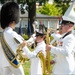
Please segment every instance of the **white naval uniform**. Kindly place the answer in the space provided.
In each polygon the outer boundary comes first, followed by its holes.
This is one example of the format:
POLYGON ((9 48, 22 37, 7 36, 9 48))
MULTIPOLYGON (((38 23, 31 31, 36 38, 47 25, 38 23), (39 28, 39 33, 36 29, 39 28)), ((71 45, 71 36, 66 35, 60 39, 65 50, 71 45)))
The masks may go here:
POLYGON ((75 50, 75 36, 74 38, 73 34, 70 34, 61 39, 60 44, 58 47, 52 47, 50 52, 56 55, 56 62, 53 68, 53 75, 71 75, 73 73, 75 64, 74 59, 74 55, 73 50, 75 50))
POLYGON ((46 45, 44 41, 43 41, 39 43, 38 43, 36 47, 33 52, 31 52, 29 50, 27 47, 24 47, 23 50, 25 50, 29 51, 29 52, 26 52, 27 56, 32 60, 29 61, 31 61, 30 74, 31 75, 44 75, 42 74, 42 70, 41 63, 39 57, 34 57, 38 54, 35 54, 40 51, 42 51, 44 54, 45 56, 45 52, 46 48, 45 50, 46 45))
MULTIPOLYGON (((2 60, 0 61, 0 67, 2 67, 0 68, 1 69, 1 75, 24 75, 24 71, 23 71, 23 68, 22 65, 19 68, 15 68, 8 61, 7 58, 5 57, 3 50, 0 44, 0 59, 2 60)), ((22 43, 24 39, 14 31, 12 30, 12 28, 8 27, 4 30, 4 37, 5 37, 5 39, 8 44, 11 48, 15 54, 16 53, 16 51, 20 43, 22 43), (16 38, 20 43, 18 43, 13 39, 16 38)), ((34 63, 36 66, 32 68, 34 69, 35 71, 32 72, 35 72, 36 74, 31 74, 31 75, 35 75, 41 73, 41 67, 38 66, 38 65, 41 65, 41 64, 39 64, 40 61, 39 58, 36 58, 37 53, 41 50, 44 52, 45 49, 45 43, 44 42, 41 43, 41 47, 37 46, 36 49, 38 48, 38 50, 35 50, 32 52, 29 51, 29 49, 26 47, 23 48, 24 52, 26 53, 29 58, 35 58, 34 61, 37 60, 36 62, 34 62, 35 63, 31 62, 31 63, 33 63, 31 66, 32 66, 34 63), (38 66, 36 70, 35 67, 38 66), (36 62, 37 62, 37 65, 36 65, 36 62), (36 73, 35 71, 37 71, 36 73), (43 43, 44 43, 44 44, 43 43), (37 70, 38 69, 38 70, 37 70)), ((33 60, 33 59, 32 59, 33 60)))

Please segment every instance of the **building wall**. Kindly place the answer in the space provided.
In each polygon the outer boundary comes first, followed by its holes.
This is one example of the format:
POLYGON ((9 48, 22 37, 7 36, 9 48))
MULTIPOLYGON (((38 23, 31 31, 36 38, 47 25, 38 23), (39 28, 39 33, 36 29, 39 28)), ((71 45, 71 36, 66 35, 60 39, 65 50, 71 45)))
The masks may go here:
MULTIPOLYGON (((56 29, 59 27, 59 19, 49 19, 45 18, 47 19, 43 18, 42 19, 40 18, 36 18, 36 19, 38 23, 38 28, 40 24, 40 20, 42 23, 43 24, 46 26, 44 27, 56 29)), ((28 21, 28 18, 23 18, 22 17, 21 22, 19 22, 16 26, 15 30, 18 34, 20 25, 21 23, 22 32, 23 34, 27 34, 28 21)), ((2 30, 0 27, 0 32, 1 34, 2 30)))
MULTIPOLYGON (((36 19, 38 23, 38 28, 40 24, 40 20, 42 23, 43 24, 46 26, 44 27, 56 29, 59 28, 59 19, 36 19)), ((28 19, 26 18, 22 18, 21 22, 22 23, 20 23, 16 25, 16 27, 15 31, 19 32, 18 31, 18 29, 20 25, 21 24, 21 27, 24 34, 27 34, 28 21, 28 19)))
MULTIPOLYGON (((48 24, 49 26, 49 28, 58 28, 59 26, 59 19, 36 19, 38 23, 38 27, 40 24, 40 20, 42 23, 43 24, 48 28, 48 24)), ((21 24, 23 25, 21 26, 27 28, 28 26, 28 20, 24 18, 23 17, 22 22, 21 24)), ((19 27, 19 26, 18 25, 18 27, 19 27)))

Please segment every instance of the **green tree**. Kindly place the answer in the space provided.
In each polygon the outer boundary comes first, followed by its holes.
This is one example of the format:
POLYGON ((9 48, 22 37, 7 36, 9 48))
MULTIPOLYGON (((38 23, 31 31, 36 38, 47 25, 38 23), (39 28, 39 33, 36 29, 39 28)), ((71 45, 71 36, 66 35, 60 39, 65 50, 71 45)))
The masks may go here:
POLYGON ((61 7, 57 8, 59 7, 56 7, 56 4, 51 4, 47 3, 44 5, 39 9, 37 9, 37 12, 43 14, 51 16, 60 16, 62 12, 61 7))
POLYGON ((43 2, 44 4, 49 0, 36 0, 37 3, 38 1, 41 6, 43 2))
POLYGON ((26 1, 27 3, 29 8, 27 9, 29 10, 28 13, 28 19, 30 22, 31 29, 31 33, 33 33, 34 29, 33 31, 33 27, 32 24, 36 18, 36 0, 29 0, 31 1, 27 0, 26 1))
POLYGON ((60 10, 64 10, 62 12, 63 15, 69 6, 70 4, 71 1, 72 3, 72 0, 54 0, 54 3, 56 3, 56 7, 61 7, 62 9, 60 10))
POLYGON ((64 15, 64 14, 70 5, 71 2, 73 2, 73 0, 54 0, 54 1, 53 5, 51 5, 47 4, 40 9, 37 9, 37 13, 38 12, 42 14, 46 14, 52 16, 57 16, 55 15, 59 16, 60 14, 60 16, 64 15))

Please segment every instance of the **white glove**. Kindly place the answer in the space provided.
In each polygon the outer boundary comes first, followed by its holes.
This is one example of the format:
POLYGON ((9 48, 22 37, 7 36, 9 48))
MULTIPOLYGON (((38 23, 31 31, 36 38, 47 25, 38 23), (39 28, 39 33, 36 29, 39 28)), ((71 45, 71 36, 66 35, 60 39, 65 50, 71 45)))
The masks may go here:
POLYGON ((50 35, 54 38, 50 43, 51 44, 52 44, 56 41, 60 39, 62 36, 60 34, 54 33, 50 35))
POLYGON ((30 45, 32 45, 35 41, 36 37, 34 36, 37 34, 33 34, 29 39, 30 40, 25 41, 30 45))
POLYGON ((54 33, 50 35, 53 36, 54 39, 59 40, 61 37, 61 35, 56 33, 54 33))

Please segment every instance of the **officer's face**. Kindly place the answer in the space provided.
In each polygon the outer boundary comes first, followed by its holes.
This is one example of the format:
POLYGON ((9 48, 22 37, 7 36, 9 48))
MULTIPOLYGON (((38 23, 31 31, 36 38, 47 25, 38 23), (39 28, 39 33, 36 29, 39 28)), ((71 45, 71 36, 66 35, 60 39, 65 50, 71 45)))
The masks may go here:
POLYGON ((36 42, 39 43, 43 41, 44 37, 42 36, 36 36, 36 42))
POLYGON ((62 24, 61 27, 61 32, 62 34, 67 32, 69 28, 69 25, 62 24))

